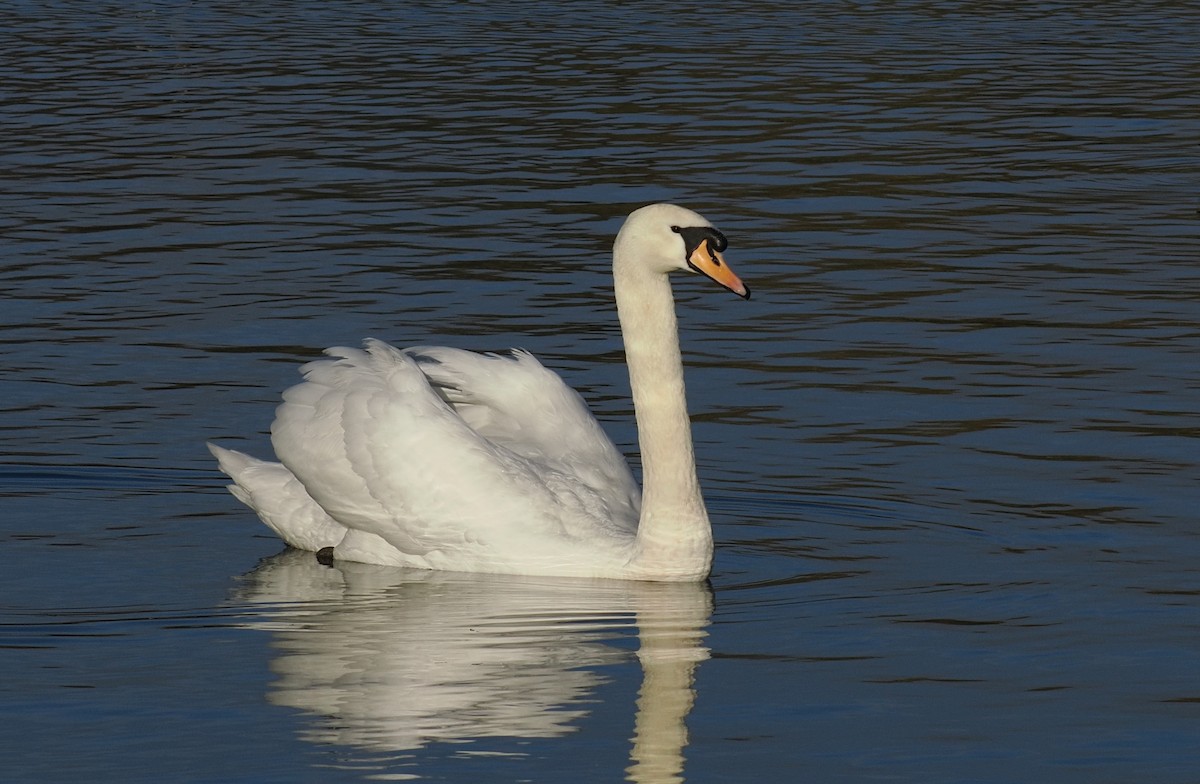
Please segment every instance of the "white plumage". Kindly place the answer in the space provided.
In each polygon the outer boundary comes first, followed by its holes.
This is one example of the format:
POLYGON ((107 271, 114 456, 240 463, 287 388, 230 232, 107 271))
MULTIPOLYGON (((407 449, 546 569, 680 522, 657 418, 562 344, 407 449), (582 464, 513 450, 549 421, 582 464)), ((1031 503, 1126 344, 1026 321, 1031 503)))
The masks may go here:
POLYGON ((749 292, 723 262, 724 237, 697 213, 671 205, 653 205, 634 212, 623 226, 614 248, 614 280, 638 422, 646 491, 645 502, 625 461, 576 393, 526 351, 497 356, 441 347, 397 348, 369 339, 363 349, 335 348, 303 367, 304 382, 286 391, 271 430, 278 464, 210 445, 223 471, 235 481, 230 490, 291 546, 314 551, 332 546, 335 559, 455 571, 669 580, 704 579, 712 556, 711 530, 696 479, 671 291, 665 275, 676 268, 701 271, 745 298, 749 292))

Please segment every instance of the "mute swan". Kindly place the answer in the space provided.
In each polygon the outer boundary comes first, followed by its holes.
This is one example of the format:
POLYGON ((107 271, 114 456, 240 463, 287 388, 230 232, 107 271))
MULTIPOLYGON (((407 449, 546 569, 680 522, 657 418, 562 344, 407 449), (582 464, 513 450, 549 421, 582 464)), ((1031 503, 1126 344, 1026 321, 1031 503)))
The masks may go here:
POLYGON ((667 274, 675 270, 699 271, 745 299, 750 292, 722 259, 727 239, 699 214, 675 205, 654 204, 632 212, 615 238, 613 257, 615 295, 629 371, 643 467, 644 493, 640 491, 623 457, 602 430, 579 395, 526 351, 504 356, 434 346, 400 349, 369 338, 363 350, 339 347, 303 367, 304 382, 284 392, 270 435, 279 463, 268 462, 210 444, 222 471, 233 480, 230 490, 292 547, 315 551, 331 548, 334 559, 452 571, 676 581, 703 580, 711 570, 712 534, 695 469, 673 297, 667 274))

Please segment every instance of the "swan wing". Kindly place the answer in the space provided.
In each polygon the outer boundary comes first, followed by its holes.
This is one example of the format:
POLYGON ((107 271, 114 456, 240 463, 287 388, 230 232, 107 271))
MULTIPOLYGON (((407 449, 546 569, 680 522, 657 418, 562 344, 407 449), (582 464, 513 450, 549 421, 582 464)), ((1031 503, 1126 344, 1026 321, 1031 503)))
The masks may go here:
POLYGON ((313 362, 303 367, 304 382, 286 391, 271 430, 276 455, 330 517, 351 529, 380 538, 403 556, 377 560, 425 567, 476 570, 504 569, 506 563, 540 558, 553 559, 591 540, 611 541, 622 533, 622 524, 605 518, 605 500, 553 465, 488 438, 472 427, 456 407, 436 392, 415 358, 380 341, 368 340, 365 349, 337 348, 326 351, 334 358, 313 362))
POLYGON ((515 350, 507 354, 485 354, 445 347, 414 347, 403 352, 414 359, 434 388, 472 430, 488 440, 532 461, 578 479, 580 483, 600 495, 608 506, 608 515, 621 519, 636 520, 640 506, 640 491, 623 456, 600 426, 580 395, 527 351, 515 350))

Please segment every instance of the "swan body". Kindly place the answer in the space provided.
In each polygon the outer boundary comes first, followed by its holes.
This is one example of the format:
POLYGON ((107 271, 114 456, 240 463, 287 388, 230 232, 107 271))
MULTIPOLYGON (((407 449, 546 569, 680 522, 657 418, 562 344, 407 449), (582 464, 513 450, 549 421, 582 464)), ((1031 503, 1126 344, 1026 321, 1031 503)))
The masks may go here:
POLYGON ((235 482, 228 489, 291 546, 314 551, 331 548, 334 559, 452 571, 681 581, 705 579, 712 563, 712 534, 695 470, 673 298, 667 274, 678 269, 702 272, 744 298, 750 293, 724 261, 725 238, 696 212, 661 203, 636 210, 625 220, 613 248, 614 286, 631 381, 643 467, 643 487, 640 491, 626 462, 575 391, 525 351, 498 356, 442 347, 397 348, 369 338, 362 349, 338 347, 302 368, 304 382, 285 392, 270 433, 279 462, 268 462, 210 444, 222 471, 235 482))

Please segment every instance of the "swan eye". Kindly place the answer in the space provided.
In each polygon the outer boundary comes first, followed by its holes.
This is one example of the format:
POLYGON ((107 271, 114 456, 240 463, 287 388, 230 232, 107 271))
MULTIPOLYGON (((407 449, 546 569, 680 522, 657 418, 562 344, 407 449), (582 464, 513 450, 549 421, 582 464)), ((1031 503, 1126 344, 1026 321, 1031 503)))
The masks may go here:
POLYGON ((681 233, 681 227, 677 226, 678 225, 674 225, 670 227, 672 232, 677 233, 677 234, 681 233))

